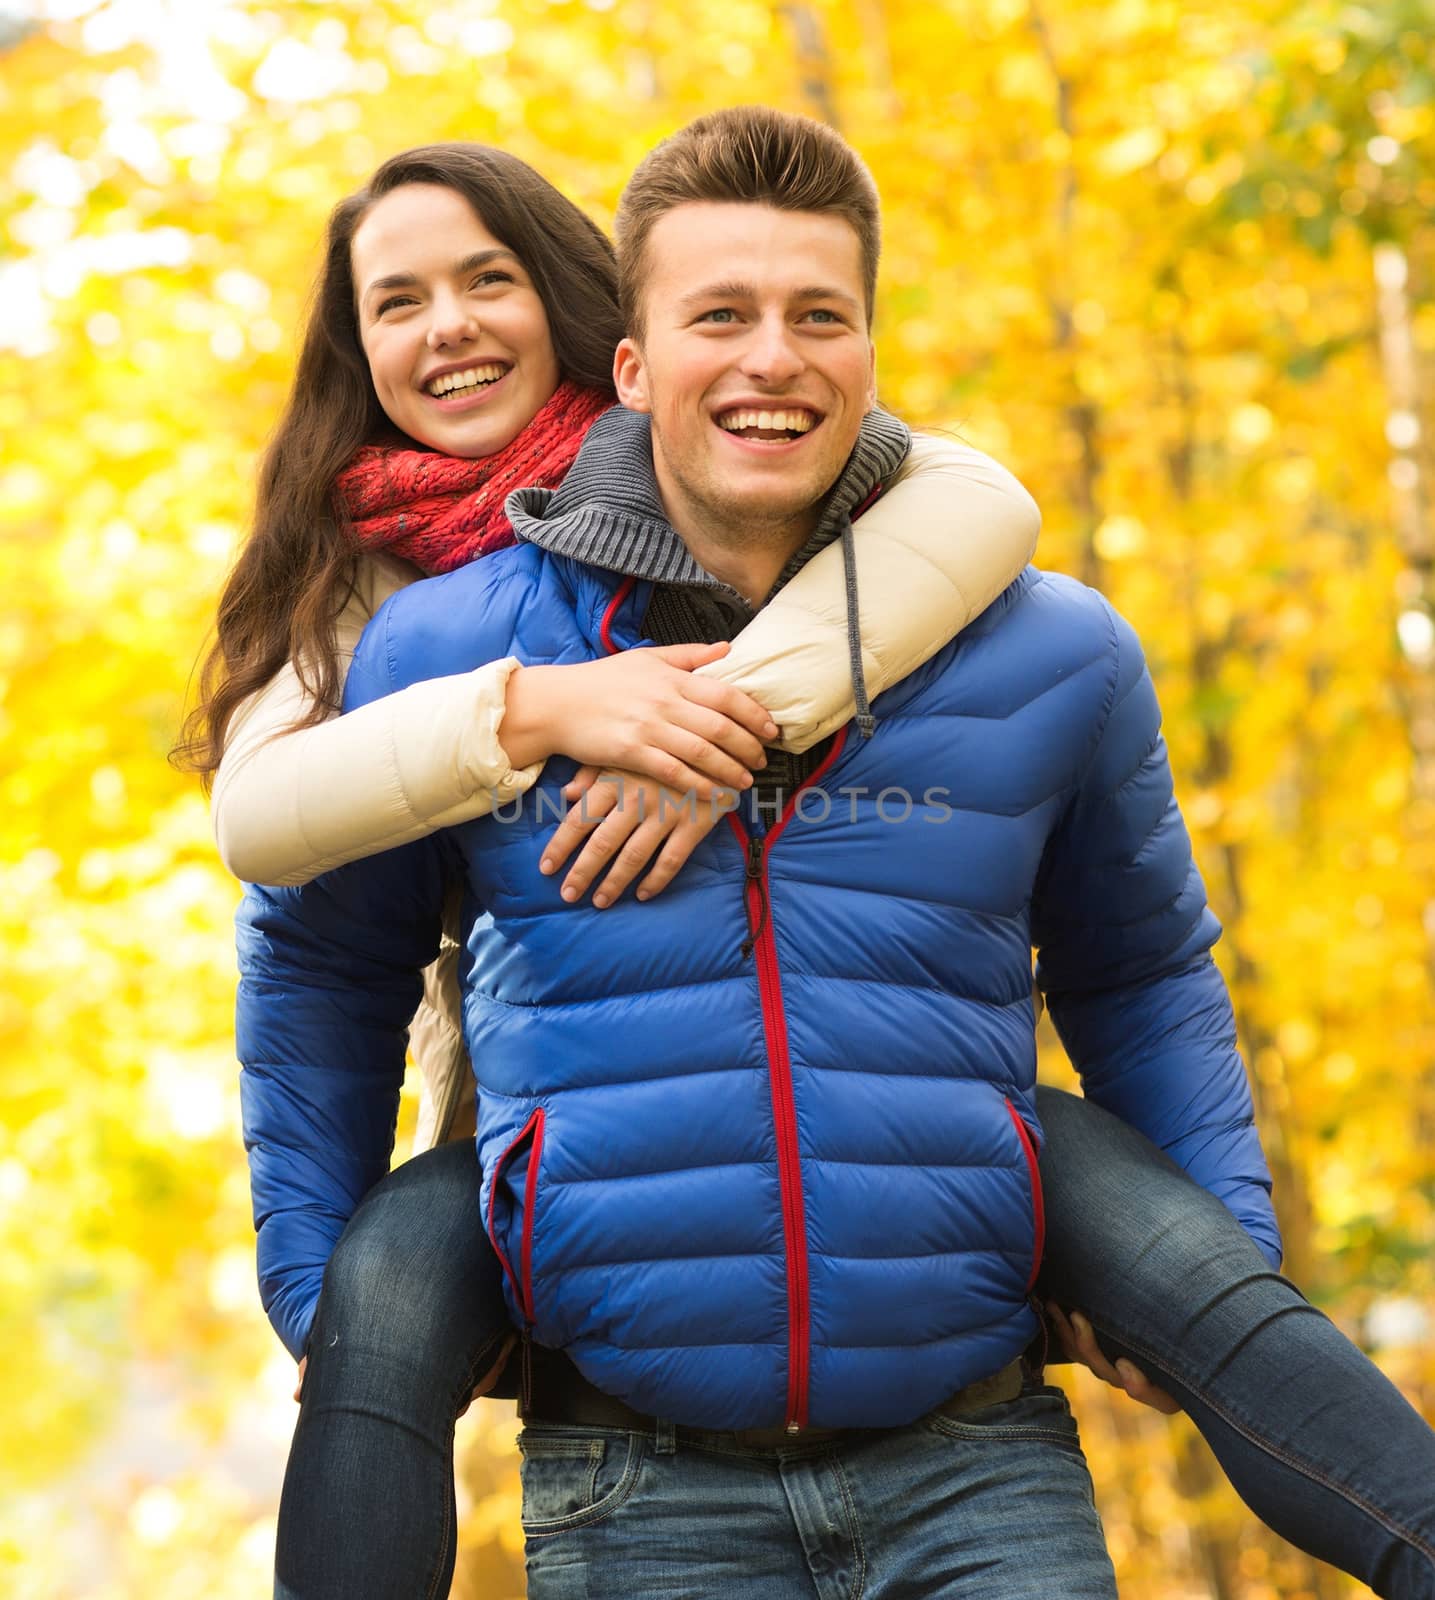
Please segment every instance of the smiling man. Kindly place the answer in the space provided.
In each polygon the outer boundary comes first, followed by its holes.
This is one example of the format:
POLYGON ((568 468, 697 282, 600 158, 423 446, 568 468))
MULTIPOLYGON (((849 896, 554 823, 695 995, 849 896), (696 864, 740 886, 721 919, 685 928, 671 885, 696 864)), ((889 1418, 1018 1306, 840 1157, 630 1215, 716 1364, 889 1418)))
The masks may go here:
MULTIPOLYGON (((479 1075, 484 1224, 504 1267, 509 1310, 525 1337, 524 1510, 531 1600, 647 1596, 1105 1598, 1116 1590, 1066 1401, 1022 1366, 1042 1245, 1030 950, 1087 1092, 1172 1150, 1270 1252, 1276 1235, 1243 1070, 1224 1028, 1230 1008, 1208 953, 1216 934, 1171 791, 1154 696, 1136 638, 1097 594, 1031 568, 959 638, 866 708, 854 588, 848 594, 859 719, 802 757, 774 758, 732 815, 684 822, 705 834, 668 894, 598 912, 553 870, 587 824, 551 822, 571 764, 552 760, 517 809, 343 869, 298 892, 251 890, 240 922, 255 1014, 276 991, 302 1002, 264 1012, 265 1077, 294 1099, 400 1073, 414 970, 432 954, 449 879, 466 889, 466 1038, 479 1075), (345 1072, 305 1014, 343 1017, 345 1072)), ((908 430, 875 406, 871 320, 880 233, 872 178, 844 141, 812 121, 752 107, 705 117, 656 149, 626 189, 617 219, 627 328, 614 373, 624 405, 596 422, 563 486, 509 498, 520 547, 399 593, 367 630, 347 679, 350 705, 513 653, 530 662, 589 658, 643 644, 728 638, 821 547, 839 539, 907 453, 908 430)), ((303 1210, 311 1169, 298 1162, 285 1204, 303 1210)), ((521 732, 522 699, 510 697, 503 738, 521 732)))
POLYGON ((876 394, 861 236, 846 215, 735 202, 693 202, 657 215, 634 202, 630 188, 623 248, 641 288, 626 311, 631 334, 619 347, 614 380, 623 405, 652 415, 652 465, 664 508, 697 563, 757 604, 765 598, 786 561, 815 530, 825 498, 841 473, 876 394))

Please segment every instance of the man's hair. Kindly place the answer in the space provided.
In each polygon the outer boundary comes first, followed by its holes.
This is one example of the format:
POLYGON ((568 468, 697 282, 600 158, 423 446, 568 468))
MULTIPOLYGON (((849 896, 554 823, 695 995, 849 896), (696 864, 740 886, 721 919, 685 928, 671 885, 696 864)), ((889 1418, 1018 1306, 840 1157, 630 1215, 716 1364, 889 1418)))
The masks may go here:
POLYGON ((835 131, 810 118, 757 105, 730 108, 699 118, 658 145, 638 166, 620 198, 614 225, 618 248, 620 306, 628 333, 642 337, 641 295, 648 275, 646 248, 649 234, 663 216, 681 205, 706 202, 767 204, 781 210, 835 214, 852 225, 860 244, 867 319, 872 320, 880 245, 880 211, 876 185, 861 158, 835 131))

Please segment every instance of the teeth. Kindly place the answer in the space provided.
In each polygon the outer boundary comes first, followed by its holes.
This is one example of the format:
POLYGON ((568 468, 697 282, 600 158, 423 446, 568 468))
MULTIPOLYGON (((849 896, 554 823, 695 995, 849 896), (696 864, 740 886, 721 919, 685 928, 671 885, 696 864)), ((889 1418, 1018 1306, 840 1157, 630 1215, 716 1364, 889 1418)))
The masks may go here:
POLYGON ((506 370, 501 364, 491 363, 463 371, 446 374, 435 379, 426 386, 431 396, 440 397, 456 389, 494 382, 501 378, 506 370))
POLYGON ((741 410, 723 414, 717 420, 719 426, 729 431, 738 431, 751 428, 767 430, 790 431, 804 434, 812 429, 815 420, 810 413, 801 410, 775 411, 741 410))

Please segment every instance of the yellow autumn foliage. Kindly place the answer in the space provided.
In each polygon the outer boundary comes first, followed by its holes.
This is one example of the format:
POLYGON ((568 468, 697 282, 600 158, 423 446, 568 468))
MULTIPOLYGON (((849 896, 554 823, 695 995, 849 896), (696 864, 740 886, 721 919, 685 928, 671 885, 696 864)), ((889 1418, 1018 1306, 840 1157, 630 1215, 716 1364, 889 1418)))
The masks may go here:
MULTIPOLYGON (((450 137, 496 141, 532 162, 607 226, 624 177, 652 143, 703 109, 755 99, 829 118, 866 154, 885 196, 886 243, 877 333, 883 399, 913 422, 957 430, 1021 474, 1046 512, 1040 561, 1100 584, 1142 631, 1162 697, 1177 780, 1213 900, 1272 1163, 1294 1277, 1435 1418, 1435 623, 1435 42, 1427 0, 1112 0, 370 0, 44 1, 0 8, 0 1159, 0 1591, 19 1600, 237 1600, 266 1592, 293 1377, 257 1306, 231 1032, 233 885, 217 862, 197 785, 166 765, 192 668, 249 509, 255 460, 284 395, 326 209, 394 149, 450 137)), ((1129 1597, 1330 1598, 1364 1591, 1289 1550, 1244 1512, 1192 1432, 1072 1378, 1122 1592, 1129 1597)), ((464 1423, 460 1597, 522 1594, 511 1414, 485 1404, 464 1423)), ((1067 1070, 1048 1038, 1044 1071, 1067 1070)))

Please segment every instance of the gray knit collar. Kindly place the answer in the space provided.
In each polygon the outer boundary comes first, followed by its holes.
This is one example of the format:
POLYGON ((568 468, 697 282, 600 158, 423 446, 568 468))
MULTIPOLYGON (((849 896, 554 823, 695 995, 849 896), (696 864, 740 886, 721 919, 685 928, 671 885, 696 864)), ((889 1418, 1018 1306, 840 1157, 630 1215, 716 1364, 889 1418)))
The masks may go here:
MULTIPOLYGON (((593 424, 573 465, 559 489, 523 488, 511 493, 504 506, 517 536, 550 552, 611 571, 656 582, 723 589, 727 587, 701 567, 666 519, 655 475, 648 416, 614 406, 593 424)), ((886 412, 872 411, 864 418, 858 440, 824 505, 818 527, 783 575, 783 582, 812 555, 841 535, 853 514, 876 486, 887 481, 905 458, 912 438, 906 426, 886 412)))

